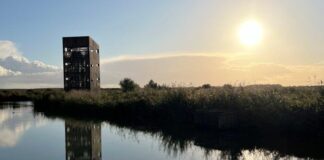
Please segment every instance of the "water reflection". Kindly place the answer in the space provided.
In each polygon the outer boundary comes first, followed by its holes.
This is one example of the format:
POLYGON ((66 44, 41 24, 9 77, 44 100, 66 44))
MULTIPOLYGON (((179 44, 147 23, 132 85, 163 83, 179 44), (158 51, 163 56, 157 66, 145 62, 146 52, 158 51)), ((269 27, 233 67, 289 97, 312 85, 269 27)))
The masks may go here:
POLYGON ((42 116, 36 116, 33 114, 33 110, 31 106, 30 108, 31 103, 29 102, 24 102, 14 103, 6 102, 0 104, 1 108, 0 115, 0 147, 14 147, 19 141, 21 137, 26 131, 32 127, 38 127, 44 125, 45 125, 46 121, 42 116))
POLYGON ((66 120, 65 123, 65 134, 66 156, 66 160, 100 160, 102 159, 101 148, 101 125, 96 123, 71 120, 66 120))
POLYGON ((301 159, 324 159, 324 154, 323 150, 324 146, 324 139, 320 136, 314 136, 298 135, 294 134, 290 135, 285 135, 270 133, 266 134, 254 133, 249 132, 245 133, 231 132, 216 132, 176 127, 167 127, 162 129, 158 129, 150 127, 116 124, 108 124, 115 127, 110 128, 111 131, 117 130, 118 135, 123 135, 128 142, 131 139, 138 141, 138 135, 144 134, 145 139, 154 139, 154 141, 158 143, 160 149, 169 156, 175 159, 193 159, 186 156, 199 153, 199 159, 216 159, 229 160, 236 159, 240 160, 249 159, 263 159, 270 160, 274 159, 278 160, 301 159))
POLYGON ((222 133, 203 131, 199 129, 176 127, 151 127, 140 125, 133 125, 122 123, 113 123, 109 122, 96 123, 85 120, 75 120, 57 115, 49 115, 45 113, 34 112, 30 104, 15 104, 5 103, 0 110, 0 159, 30 159, 34 160, 43 159, 59 159, 74 160, 95 160, 108 159, 112 160, 139 159, 172 160, 181 159, 185 160, 194 159, 262 159, 324 159, 324 153, 322 151, 324 147, 324 139, 319 136, 310 137, 304 136, 292 136, 296 134, 288 135, 289 136, 270 134, 265 135, 259 134, 245 134, 232 132, 228 133, 222 133))

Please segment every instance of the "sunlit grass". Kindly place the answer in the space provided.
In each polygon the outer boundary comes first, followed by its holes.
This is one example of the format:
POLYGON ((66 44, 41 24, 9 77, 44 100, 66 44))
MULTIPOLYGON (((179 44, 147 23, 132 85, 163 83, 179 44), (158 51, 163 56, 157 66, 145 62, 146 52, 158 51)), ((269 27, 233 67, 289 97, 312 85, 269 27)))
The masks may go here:
POLYGON ((148 121, 152 120, 186 122, 190 123, 194 114, 198 111, 224 111, 237 114, 242 127, 255 127, 259 128, 266 127, 280 127, 286 129, 295 128, 306 128, 315 130, 321 127, 324 120, 323 116, 324 100, 324 88, 319 86, 317 87, 292 87, 270 86, 258 86, 236 87, 226 85, 222 87, 217 87, 167 88, 167 87, 155 89, 151 88, 139 89, 129 92, 124 92, 118 89, 104 89, 98 93, 94 93, 83 91, 77 91, 65 92, 61 89, 25 90, 0 90, 0 100, 4 101, 9 100, 31 100, 37 103, 41 103, 43 108, 49 107, 53 103, 56 108, 74 108, 76 113, 83 108, 98 108, 102 115, 109 112, 120 118, 134 118, 140 121, 148 121))

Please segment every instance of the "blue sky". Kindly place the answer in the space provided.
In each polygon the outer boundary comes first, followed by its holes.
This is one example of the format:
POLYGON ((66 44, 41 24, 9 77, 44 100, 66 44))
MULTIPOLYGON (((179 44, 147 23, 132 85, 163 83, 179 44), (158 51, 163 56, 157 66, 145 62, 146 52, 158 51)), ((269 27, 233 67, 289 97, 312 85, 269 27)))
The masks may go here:
MULTIPOLYGON (((243 19, 252 15, 260 19, 269 26, 280 27, 281 31, 293 39, 301 37, 305 38, 323 40, 323 35, 318 36, 318 32, 324 27, 323 22, 320 18, 323 13, 324 2, 317 0, 308 1, 304 0, 265 1, 247 0, 249 1, 233 0, 228 1, 206 0, 201 1, 195 0, 165 0, 161 1, 149 0, 96 0, 92 1, 70 0, 57 0, 53 1, 45 0, 30 0, 26 1, 16 0, 2 0, 0 8, 1 25, 0 30, 1 39, 14 41, 27 58, 41 60, 56 65, 61 65, 61 36, 90 35, 101 44, 103 57, 112 57, 125 54, 144 54, 186 52, 238 52, 243 50, 236 46, 234 41, 228 42, 233 33, 236 26, 243 19), (231 31, 225 30, 233 27, 231 31)), ((297 45, 298 42, 291 42, 297 45)))
MULTIPOLYGON (((280 77, 262 77, 246 80, 240 76, 227 76, 232 73, 222 71, 224 81, 206 80, 210 77, 202 77, 197 83, 201 83, 205 80, 211 83, 219 84, 236 81, 244 81, 266 83, 282 83, 289 84, 294 79, 306 77, 302 80, 292 84, 305 84, 307 80, 315 75, 322 75, 322 69, 315 65, 324 64, 324 30, 324 21, 322 17, 324 10, 324 2, 320 0, 200 0, 96 0, 89 1, 75 0, 30 0, 26 1, 16 0, 1 0, 0 11, 1 22, 0 27, 0 55, 8 51, 8 47, 22 54, 28 61, 24 61, 24 65, 29 65, 28 71, 56 71, 57 67, 62 67, 62 36, 73 36, 90 35, 100 44, 102 61, 116 60, 120 57, 154 59, 158 57, 163 58, 177 55, 226 57, 223 64, 213 63, 207 67, 224 68, 243 68, 261 64, 266 64, 265 72, 270 71, 273 67, 268 67, 268 64, 285 68, 275 73, 285 73, 290 74, 280 77), (250 48, 241 45, 236 33, 239 25, 247 19, 255 19, 262 25, 265 32, 262 42, 257 46, 250 48), (316 67, 312 73, 295 71, 299 67, 305 67, 302 69, 309 71, 309 67, 316 67), (283 80, 285 76, 290 76, 291 80, 283 80), (6 50, 1 50, 1 45, 5 46, 6 50)), ((134 74, 125 69, 107 78, 107 83, 115 85, 122 76, 137 77, 143 82, 151 76, 155 78, 146 68, 155 67, 149 65, 142 68, 137 65, 133 66, 129 63, 123 62, 125 68, 131 66, 141 68, 143 73, 134 74), (115 76, 115 80, 108 79, 115 76)), ((10 59, 0 63, 4 74, 20 75, 22 71, 15 70, 18 66, 9 66, 18 63, 16 59, 10 59)), ((180 59, 172 65, 189 69, 185 71, 189 76, 190 66, 196 66, 191 63, 184 63, 185 59, 180 59)), ((173 73, 166 73, 162 77, 156 78, 162 82, 169 83, 174 82, 173 73)), ((190 77, 183 76, 176 81, 189 81, 190 77)), ((157 63, 161 65, 161 70, 167 64, 157 63)), ((200 68, 206 72, 210 68, 200 68)), ((215 74, 221 74, 214 70, 215 74)), ((150 63, 153 61, 144 61, 150 63)))
POLYGON ((42 60, 48 63, 59 65, 61 61, 61 37, 66 36, 91 35, 95 40, 99 42, 105 56, 114 56, 124 54, 135 54, 186 51, 200 51, 200 49, 206 50, 210 48, 203 49, 199 43, 195 46, 190 44, 190 38, 197 38, 197 36, 204 38, 200 30, 195 30, 202 25, 209 25, 205 21, 209 13, 202 10, 210 8, 209 4, 216 4, 212 1, 208 2, 209 5, 204 6, 196 1, 181 0, 177 1, 169 0, 160 1, 142 0, 126 0, 116 1, 98 0, 94 1, 66 0, 47 1, 35 0, 25 1, 11 0, 1 1, 0 12, 0 17, 2 21, 0 33, 2 39, 14 41, 28 58, 42 60))

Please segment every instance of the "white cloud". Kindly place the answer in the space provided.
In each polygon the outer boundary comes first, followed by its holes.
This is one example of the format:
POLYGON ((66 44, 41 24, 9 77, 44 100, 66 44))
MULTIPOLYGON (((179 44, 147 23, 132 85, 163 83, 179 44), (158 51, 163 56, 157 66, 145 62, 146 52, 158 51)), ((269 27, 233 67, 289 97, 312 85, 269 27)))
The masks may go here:
POLYGON ((22 73, 20 72, 15 72, 7 69, 1 66, 0 67, 0 78, 2 76, 6 76, 19 75, 22 73))
POLYGON ((55 72, 59 71, 59 68, 55 66, 45 64, 45 63, 38 61, 34 61, 30 62, 27 58, 20 56, 8 56, 8 57, 0 59, 0 66, 11 70, 15 72, 20 72, 24 74, 34 73, 51 72, 55 72))
POLYGON ((21 54, 18 50, 13 42, 9 41, 0 41, 0 58, 5 58, 9 56, 21 56, 21 54))
POLYGON ((13 42, 9 41, 0 41, 0 88, 36 88, 45 87, 43 88, 52 87, 62 87, 61 83, 62 79, 62 69, 56 66, 46 64, 40 61, 31 61, 29 60, 21 54, 13 42))
POLYGON ((56 66, 46 64, 40 61, 30 61, 25 57, 21 54, 13 42, 9 41, 0 41, 0 65, 1 67, 14 72, 20 72, 23 74, 34 73, 51 72, 55 72, 60 70, 60 68, 56 66))

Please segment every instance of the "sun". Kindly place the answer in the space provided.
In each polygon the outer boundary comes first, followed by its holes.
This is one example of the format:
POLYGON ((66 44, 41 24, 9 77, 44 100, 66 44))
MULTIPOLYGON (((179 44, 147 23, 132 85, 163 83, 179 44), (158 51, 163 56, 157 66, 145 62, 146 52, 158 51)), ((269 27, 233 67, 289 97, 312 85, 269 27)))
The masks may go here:
POLYGON ((246 46, 254 46, 260 43, 262 39, 263 33, 262 27, 257 21, 253 20, 248 20, 241 24, 238 31, 238 35, 241 43, 246 46))

